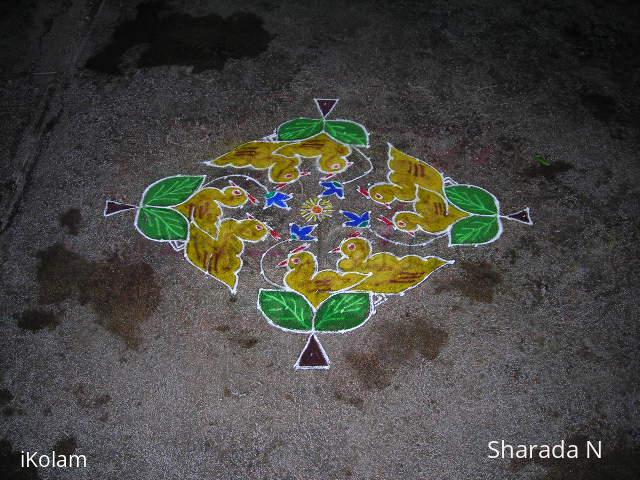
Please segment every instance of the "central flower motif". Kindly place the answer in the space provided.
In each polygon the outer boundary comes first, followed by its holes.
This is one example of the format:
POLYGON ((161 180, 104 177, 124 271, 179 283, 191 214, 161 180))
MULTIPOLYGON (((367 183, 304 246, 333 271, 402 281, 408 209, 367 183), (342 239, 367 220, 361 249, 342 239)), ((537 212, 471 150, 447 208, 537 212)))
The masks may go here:
POLYGON ((326 199, 312 198, 305 201, 302 205, 300 212, 301 216, 308 222, 313 221, 321 221, 325 218, 331 217, 334 211, 334 207, 330 201, 326 199))

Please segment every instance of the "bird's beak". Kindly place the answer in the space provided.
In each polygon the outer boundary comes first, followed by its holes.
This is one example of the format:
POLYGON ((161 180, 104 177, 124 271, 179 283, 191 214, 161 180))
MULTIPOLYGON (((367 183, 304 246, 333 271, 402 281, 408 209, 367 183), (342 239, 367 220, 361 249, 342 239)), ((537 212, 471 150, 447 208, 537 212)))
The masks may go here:
POLYGON ((339 246, 335 248, 330 251, 329 253, 341 253, 341 249, 339 246))
POLYGON ((259 203, 258 199, 254 196, 248 193, 248 200, 254 205, 259 204, 259 203))
POLYGON ((288 259, 285 259, 276 264, 277 269, 278 268, 282 268, 287 266, 288 264, 288 259))
POLYGON ((282 238, 280 234, 276 231, 268 227, 269 233, 273 239, 274 238, 275 240, 279 240, 282 238))
POLYGON ((310 246, 309 242, 304 244, 299 246, 290 251, 290 255, 292 254, 299 253, 299 252, 307 250, 310 246))
POLYGON ((358 185, 357 190, 359 193, 367 198, 370 198, 369 190, 363 187, 359 186, 358 185))

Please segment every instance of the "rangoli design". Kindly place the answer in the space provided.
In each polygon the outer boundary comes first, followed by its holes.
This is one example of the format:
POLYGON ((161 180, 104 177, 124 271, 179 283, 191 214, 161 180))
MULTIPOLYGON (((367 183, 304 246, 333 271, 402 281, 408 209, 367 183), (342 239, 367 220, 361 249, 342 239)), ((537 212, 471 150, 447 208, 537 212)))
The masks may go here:
POLYGON ((362 327, 390 295, 403 295, 421 285, 430 275, 454 261, 428 255, 424 247, 446 236, 450 247, 483 245, 496 241, 502 233, 504 219, 532 225, 528 208, 503 216, 498 199, 490 192, 478 186, 457 183, 427 163, 388 144, 387 180, 364 187, 353 183, 373 173, 373 163, 363 150, 369 148, 369 132, 359 123, 349 120, 327 120, 338 99, 314 99, 321 118, 297 118, 281 124, 273 134, 241 145, 226 153, 204 163, 209 167, 239 172, 209 178, 205 175, 175 175, 158 180, 147 187, 137 205, 107 200, 104 216, 135 210, 134 228, 149 240, 168 243, 194 267, 235 294, 238 290, 246 243, 276 242, 265 247, 260 259, 260 274, 268 286, 257 291, 257 309, 269 324, 284 331, 308 335, 307 341, 295 364, 296 369, 327 369, 330 361, 318 338, 322 334, 346 333, 362 327), (337 217, 345 234, 330 253, 338 256, 334 268, 319 269, 318 255, 326 252, 314 252, 323 224, 337 217), (317 191, 304 193, 292 186, 308 175, 318 175, 317 191), (382 249, 388 245, 400 245, 414 248, 415 254, 400 256, 382 249), (281 211, 284 224, 279 226, 282 235, 263 218, 268 212, 270 216, 281 211), (353 210, 353 195, 366 199, 372 210, 353 210), (277 269, 283 273, 278 281, 271 279, 277 269))

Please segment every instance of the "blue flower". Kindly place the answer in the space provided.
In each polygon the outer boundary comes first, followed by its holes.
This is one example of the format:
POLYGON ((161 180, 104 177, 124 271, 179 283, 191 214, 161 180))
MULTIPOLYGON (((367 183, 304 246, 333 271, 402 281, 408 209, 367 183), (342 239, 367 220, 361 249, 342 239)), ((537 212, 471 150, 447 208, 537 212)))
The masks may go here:
POLYGON ((328 197, 332 195, 336 196, 340 199, 344 199, 344 188, 342 183, 333 181, 327 181, 325 182, 320 182, 320 185, 324 188, 323 192, 318 196, 323 197, 328 197))
POLYGON ((368 228, 370 224, 370 211, 364 212, 361 216, 353 212, 341 210, 340 212, 349 220, 343 223, 344 228, 345 227, 364 228, 368 228))
POLYGON ((264 209, 274 206, 282 209, 289 210, 291 207, 288 206, 287 202, 293 198, 293 195, 288 194, 278 191, 274 191, 272 192, 268 192, 265 197, 265 204, 264 209))
POLYGON ((311 232, 316 228, 317 224, 311 225, 300 226, 294 223, 290 223, 290 235, 292 240, 309 241, 314 241, 318 238, 311 236, 311 232))

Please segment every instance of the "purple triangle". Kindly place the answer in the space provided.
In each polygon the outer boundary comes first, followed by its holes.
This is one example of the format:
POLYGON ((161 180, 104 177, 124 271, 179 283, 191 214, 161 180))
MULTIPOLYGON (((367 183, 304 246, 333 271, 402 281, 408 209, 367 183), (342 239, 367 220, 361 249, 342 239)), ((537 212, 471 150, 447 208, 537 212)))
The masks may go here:
POLYGON ((329 361, 322 346, 314 334, 310 335, 306 345, 299 357, 295 367, 298 369, 325 369, 329 368, 329 361))
POLYGON ((107 200, 105 206, 104 212, 104 216, 109 216, 123 211, 130 210, 137 207, 134 205, 107 200))
POLYGON ((507 215, 506 218, 513 220, 530 225, 534 224, 533 223, 530 217, 529 208, 526 208, 526 209, 507 215))
POLYGON ((338 103, 339 99, 314 99, 316 103, 318 109, 323 117, 326 118, 331 112, 337 103, 338 103))

